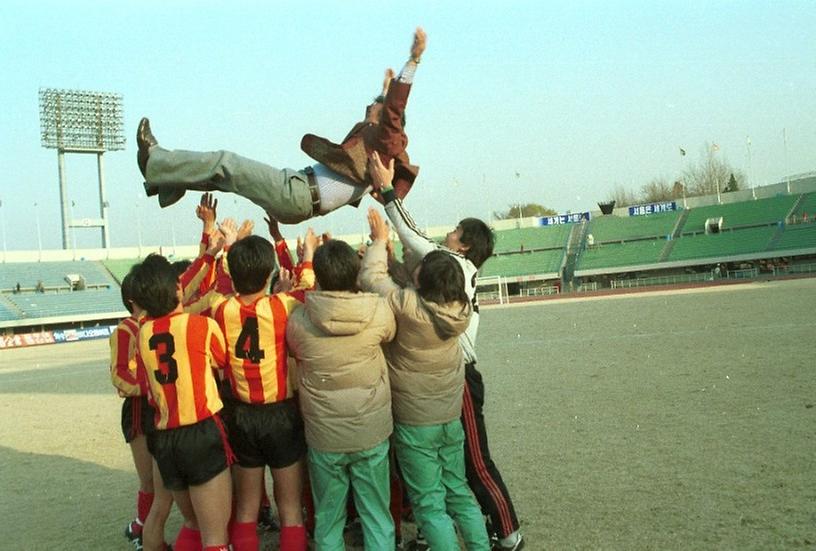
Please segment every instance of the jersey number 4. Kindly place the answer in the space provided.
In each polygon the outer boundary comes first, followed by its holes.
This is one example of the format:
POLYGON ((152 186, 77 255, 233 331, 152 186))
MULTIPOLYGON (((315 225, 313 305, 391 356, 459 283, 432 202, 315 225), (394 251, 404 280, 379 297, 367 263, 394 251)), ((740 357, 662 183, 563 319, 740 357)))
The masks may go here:
POLYGON ((257 318, 253 317, 249 317, 245 319, 242 329, 235 346, 235 355, 239 358, 248 360, 254 364, 259 364, 261 360, 265 358, 265 354, 259 345, 259 331, 257 318))
POLYGON ((161 384, 172 384, 178 379, 178 368, 177 363, 173 355, 175 351, 175 344, 173 336, 169 333, 159 333, 152 336, 149 341, 149 346, 151 350, 158 350, 160 343, 165 345, 164 352, 158 355, 159 369, 154 371, 156 380, 161 384))

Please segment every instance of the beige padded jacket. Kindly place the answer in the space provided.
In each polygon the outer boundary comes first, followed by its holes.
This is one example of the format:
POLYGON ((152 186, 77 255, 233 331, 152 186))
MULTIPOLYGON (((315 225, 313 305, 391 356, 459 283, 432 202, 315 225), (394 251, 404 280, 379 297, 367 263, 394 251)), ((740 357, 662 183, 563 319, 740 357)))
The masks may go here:
POLYGON ((304 420, 307 444, 315 450, 325 452, 348 453, 370 449, 389 437, 393 429, 390 388, 382 345, 394 338, 396 328, 394 315, 384 299, 374 294, 331 291, 307 292, 304 307, 295 310, 288 320, 287 335, 288 349, 297 362, 300 407, 304 420))
POLYGON ((460 417, 464 387, 464 359, 458 337, 468 326, 471 310, 470 303, 453 303, 441 305, 425 300, 412 287, 401 288, 392 281, 387 272, 387 259, 384 241, 375 241, 367 250, 361 267, 359 282, 362 289, 375 292, 386 297, 397 319, 397 335, 386 347, 395 422, 410 425, 430 425, 446 423, 460 417))

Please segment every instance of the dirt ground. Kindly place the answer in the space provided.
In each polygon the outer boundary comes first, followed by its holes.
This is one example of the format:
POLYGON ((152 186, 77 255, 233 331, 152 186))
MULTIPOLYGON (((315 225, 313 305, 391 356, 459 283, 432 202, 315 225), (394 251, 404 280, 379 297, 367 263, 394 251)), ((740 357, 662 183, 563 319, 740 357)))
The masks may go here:
MULTIPOLYGON (((652 294, 610 299, 576 300, 483 310, 478 351, 487 389, 486 414, 494 456, 511 491, 529 549, 795 549, 816 547, 816 339, 816 279, 735 286, 714 291, 652 294)), ((120 401, 109 386, 106 341, 93 341, 0 352, 0 549, 27 550, 77 549, 128 550, 122 531, 134 512, 136 481, 130 456, 119 429, 120 401)), ((276 550, 275 534, 266 534, 263 549, 276 550)), ((178 528, 178 515, 174 513, 167 538, 178 528)))

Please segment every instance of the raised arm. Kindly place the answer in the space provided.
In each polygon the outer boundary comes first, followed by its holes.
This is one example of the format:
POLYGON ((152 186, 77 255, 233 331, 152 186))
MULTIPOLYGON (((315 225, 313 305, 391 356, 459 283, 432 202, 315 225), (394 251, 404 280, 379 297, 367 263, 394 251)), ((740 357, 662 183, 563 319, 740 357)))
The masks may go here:
POLYGON ((382 296, 386 296, 400 288, 391 278, 388 272, 388 266, 386 246, 389 236, 390 230, 387 223, 376 209, 370 208, 368 212, 368 220, 371 231, 372 244, 368 246, 362 260, 358 281, 362 290, 376 293, 382 296))
POLYGON ((371 174, 373 188, 382 194, 385 204, 385 209, 393 227, 400 239, 404 248, 410 250, 421 258, 426 254, 438 248, 437 244, 421 232, 402 204, 401 200, 396 198, 392 184, 394 173, 394 163, 392 158, 387 168, 382 162, 377 152, 373 152, 369 159, 369 170, 371 174))

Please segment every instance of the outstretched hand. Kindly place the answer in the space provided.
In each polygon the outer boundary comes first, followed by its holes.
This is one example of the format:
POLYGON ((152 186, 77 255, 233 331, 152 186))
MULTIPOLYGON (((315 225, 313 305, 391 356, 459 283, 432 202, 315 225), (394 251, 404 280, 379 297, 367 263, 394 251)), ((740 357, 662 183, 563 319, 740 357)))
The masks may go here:
POLYGON ((394 158, 390 159, 388 167, 384 166, 377 151, 375 151, 369 156, 368 169, 372 179, 372 186, 375 191, 379 191, 385 188, 391 188, 394 175, 394 158))
POLYGON ((427 36, 425 32, 421 27, 417 27, 414 34, 414 38, 410 53, 412 62, 419 63, 421 57, 426 47, 427 36))
POLYGON ((303 242, 303 262, 310 262, 313 260, 314 252, 318 246, 319 238, 311 227, 307 229, 303 242))
POLYGON ((281 268, 279 274, 279 278, 275 283, 273 287, 273 294, 290 291, 294 286, 294 279, 293 275, 290 270, 285 268, 281 268))
POLYGON ((238 229, 237 236, 236 240, 240 240, 252 234, 254 227, 254 221, 247 219, 242 222, 242 224, 238 229))
POLYGON ((230 218, 227 218, 223 220, 219 226, 219 229, 224 236, 225 240, 225 246, 228 247, 235 243, 237 241, 238 229, 237 225, 234 219, 230 218))
POLYGON ((284 238, 280 231, 279 224, 277 220, 270 215, 264 218, 264 219, 267 224, 270 235, 276 243, 284 240, 284 238))
POLYGON ((369 207, 367 216, 371 232, 370 236, 373 241, 383 241, 387 242, 390 234, 390 229, 388 223, 383 218, 377 210, 369 207))
POLYGON ((199 203, 196 207, 196 216, 203 222, 204 228, 204 233, 209 233, 215 225, 218 200, 214 198, 213 193, 205 192, 202 196, 199 203))

